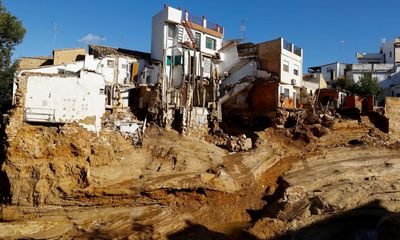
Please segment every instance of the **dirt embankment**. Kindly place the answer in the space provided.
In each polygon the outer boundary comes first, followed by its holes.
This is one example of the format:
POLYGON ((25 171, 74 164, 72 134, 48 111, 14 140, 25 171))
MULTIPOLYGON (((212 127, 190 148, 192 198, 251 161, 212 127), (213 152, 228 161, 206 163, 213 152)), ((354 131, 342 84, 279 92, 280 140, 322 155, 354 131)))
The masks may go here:
POLYGON ((262 134, 261 138, 264 142, 251 152, 231 154, 213 144, 194 137, 180 135, 174 131, 159 130, 155 125, 147 129, 142 148, 135 148, 130 141, 115 132, 103 130, 99 135, 88 132, 77 124, 53 125, 44 126, 27 124, 23 122, 19 112, 15 112, 6 130, 8 135, 6 159, 2 164, 2 171, 9 184, 9 189, 3 196, 3 203, 9 204, 2 206, 1 219, 8 223, 0 223, 0 236, 6 238, 42 238, 82 236, 84 238, 98 234, 111 237, 128 236, 136 236, 139 232, 155 239, 167 236, 185 227, 188 223, 199 224, 221 231, 220 226, 234 222, 250 222, 251 216, 247 210, 258 210, 264 206, 263 196, 265 188, 270 185, 274 188, 276 175, 280 175, 283 171, 271 169, 271 174, 264 174, 287 153, 294 154, 294 151, 281 150, 290 140, 271 130, 262 134))
POLYGON ((77 125, 43 126, 25 124, 17 113, 8 127, 8 150, 2 169, 10 185, 9 194, 2 195, 9 204, 2 207, 1 217, 4 222, 0 224, 0 238, 60 238, 69 239, 75 237, 79 239, 101 238, 158 239, 184 239, 194 233, 214 239, 227 238, 223 233, 232 232, 229 237, 271 239, 283 234, 291 234, 335 214, 367 203, 377 198, 387 200, 392 211, 397 210, 396 200, 397 146, 389 137, 375 129, 367 120, 361 122, 344 120, 338 121, 320 137, 312 136, 307 138, 308 145, 302 139, 293 141, 293 135, 284 129, 278 130, 269 129, 256 133, 257 138, 251 151, 231 154, 215 145, 191 136, 182 136, 173 131, 165 131, 153 126, 146 131, 142 148, 135 148, 130 141, 112 131, 103 131, 98 135, 90 133, 77 125), (389 194, 382 194, 388 191, 394 192, 389 194), (251 226, 247 231, 240 231, 251 226))
POLYGON ((366 121, 361 123, 351 122, 344 122, 340 124, 336 124, 330 134, 322 137, 318 143, 309 145, 306 152, 299 161, 293 163, 291 169, 284 174, 281 181, 281 188, 275 193, 276 197, 269 202, 263 210, 260 218, 253 226, 246 231, 250 236, 256 239, 397 239, 400 235, 398 217, 394 213, 400 210, 400 194, 398 182, 400 147, 396 140, 374 128, 366 121))

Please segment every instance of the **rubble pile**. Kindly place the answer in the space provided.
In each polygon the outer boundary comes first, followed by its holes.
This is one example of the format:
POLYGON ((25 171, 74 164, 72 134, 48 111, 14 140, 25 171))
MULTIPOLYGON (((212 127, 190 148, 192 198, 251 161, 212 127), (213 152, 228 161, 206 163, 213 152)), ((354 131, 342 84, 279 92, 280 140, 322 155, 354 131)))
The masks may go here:
POLYGON ((390 145, 390 137, 389 137, 381 132, 377 131, 377 130, 373 128, 371 129, 370 129, 368 133, 361 137, 360 142, 365 145, 374 145, 372 146, 379 145, 386 146, 390 145))
POLYGON ((213 123, 213 126, 211 132, 212 137, 210 141, 211 142, 218 146, 225 148, 229 151, 232 152, 236 152, 247 151, 251 150, 253 146, 252 139, 247 137, 245 134, 241 134, 237 136, 231 136, 223 132, 223 130, 219 128, 217 123, 213 123))
POLYGON ((143 136, 146 126, 146 121, 143 122, 136 119, 136 118, 131 111, 122 109, 118 109, 104 116, 103 121, 104 129, 119 132, 126 139, 131 140, 134 146, 140 146, 143 141, 143 136))
POLYGON ((229 151, 232 152, 248 151, 248 150, 252 149, 252 141, 249 137, 248 139, 245 134, 242 134, 237 137, 233 136, 230 136, 228 140, 226 142, 226 146, 229 151))
POLYGON ((274 127, 283 131, 286 136, 296 139, 302 139, 308 143, 313 139, 322 137, 328 133, 328 129, 332 127, 335 122, 335 119, 339 119, 342 117, 337 113, 335 114, 328 110, 323 108, 319 109, 309 108, 308 109, 297 111, 289 111, 281 109, 277 110, 276 117, 274 121, 274 127))

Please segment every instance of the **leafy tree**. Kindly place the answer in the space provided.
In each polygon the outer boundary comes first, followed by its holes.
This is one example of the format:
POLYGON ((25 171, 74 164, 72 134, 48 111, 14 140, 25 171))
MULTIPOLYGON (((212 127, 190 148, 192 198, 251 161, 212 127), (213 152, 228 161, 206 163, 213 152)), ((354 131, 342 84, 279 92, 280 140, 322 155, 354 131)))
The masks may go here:
POLYGON ((359 81, 349 86, 347 89, 348 90, 353 93, 363 97, 371 96, 371 95, 376 97, 381 95, 383 93, 383 89, 378 85, 378 80, 375 76, 374 78, 369 74, 364 74, 364 76, 360 77, 359 81))
POLYGON ((12 56, 14 49, 17 44, 21 43, 25 35, 26 31, 22 24, 19 20, 3 7, 1 0, 0 1, 0 111, 3 112, 8 109, 11 105, 12 91, 13 80, 15 71, 17 67, 17 62, 12 60, 12 56))
POLYGON ((341 89, 346 89, 351 85, 350 80, 349 80, 345 78, 338 78, 337 81, 337 87, 339 87, 341 89))

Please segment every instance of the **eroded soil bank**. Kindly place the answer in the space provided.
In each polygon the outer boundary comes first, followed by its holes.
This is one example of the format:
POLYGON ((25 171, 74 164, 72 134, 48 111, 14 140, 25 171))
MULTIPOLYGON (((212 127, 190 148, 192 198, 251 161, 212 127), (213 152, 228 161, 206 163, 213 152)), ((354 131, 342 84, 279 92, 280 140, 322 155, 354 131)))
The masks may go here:
POLYGON ((135 148, 126 138, 103 130, 98 137, 75 125, 53 126, 37 126, 22 124, 8 128, 8 151, 2 166, 4 179, 8 179, 9 191, 3 191, 4 204, 1 209, 0 237, 7 239, 23 238, 38 239, 232 239, 339 239, 367 234, 383 240, 381 230, 387 228, 386 222, 397 222, 391 215, 400 208, 398 192, 399 152, 397 140, 378 130, 364 118, 361 122, 349 120, 336 120, 332 127, 322 136, 310 136, 306 143, 302 137, 295 141, 285 129, 277 130, 271 128, 254 133, 258 136, 251 151, 232 153, 196 136, 182 136, 174 131, 161 130, 155 126, 149 128, 141 148, 135 148), (371 216, 371 221, 354 225, 346 224, 347 230, 336 217, 344 217, 350 224, 364 215, 371 216), (323 235, 316 233, 320 226, 325 229, 323 235), (337 232, 344 232, 338 238, 337 232))

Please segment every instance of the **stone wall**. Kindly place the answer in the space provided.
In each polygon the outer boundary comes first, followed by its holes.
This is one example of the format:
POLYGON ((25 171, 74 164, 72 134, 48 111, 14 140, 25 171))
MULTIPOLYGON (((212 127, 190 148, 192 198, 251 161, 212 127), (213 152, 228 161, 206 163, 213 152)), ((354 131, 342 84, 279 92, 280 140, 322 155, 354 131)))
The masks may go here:
POLYGON ((389 133, 398 136, 400 136, 400 98, 398 97, 386 97, 385 112, 385 116, 388 118, 389 122, 389 133))

